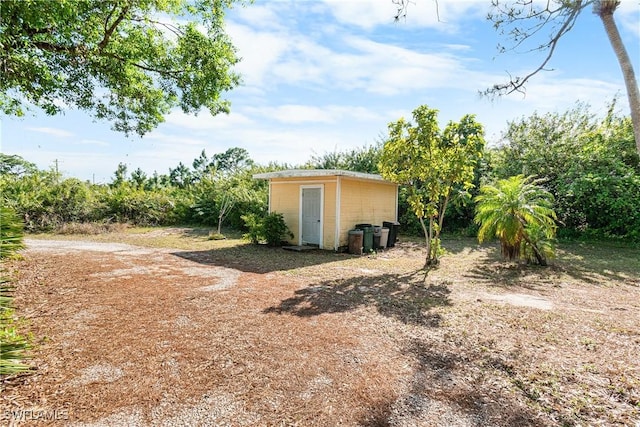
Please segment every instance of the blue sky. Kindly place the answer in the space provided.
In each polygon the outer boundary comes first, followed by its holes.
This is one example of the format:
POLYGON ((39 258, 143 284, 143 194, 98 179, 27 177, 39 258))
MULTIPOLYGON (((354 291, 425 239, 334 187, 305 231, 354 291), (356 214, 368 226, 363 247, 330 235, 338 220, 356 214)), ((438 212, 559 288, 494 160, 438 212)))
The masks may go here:
MULTIPOLYGON (((261 1, 229 11, 226 26, 243 60, 236 68, 242 75, 244 84, 226 95, 233 107, 231 114, 212 117, 206 110, 194 117, 176 111, 166 117, 166 122, 144 137, 128 137, 110 130, 110 123, 96 122, 85 112, 69 111, 53 118, 37 110, 23 118, 1 116, 1 152, 19 155, 45 169, 53 166, 55 159, 64 175, 109 183, 120 161, 132 170, 139 167, 148 173, 165 173, 181 161, 189 166, 204 148, 209 156, 235 146, 245 148, 258 164, 274 161, 300 165, 316 154, 374 144, 385 132, 389 122, 409 116, 414 108, 424 103, 439 110, 442 124, 471 112, 485 125, 487 141, 496 143, 509 120, 537 112, 563 111, 579 100, 590 103, 596 113, 604 113, 606 104, 618 93, 621 112, 628 113, 626 94, 619 67, 598 17, 585 12, 572 31, 562 40, 550 65, 555 70, 537 75, 527 87, 526 98, 517 93, 495 101, 480 97, 477 92, 508 78, 507 72, 520 76, 538 65, 541 55, 518 53, 497 54, 496 43, 504 42, 485 19, 490 0, 470 2, 439 0, 439 22, 434 0, 414 0, 405 21, 393 23, 395 8, 391 0, 333 1, 261 1)), ((616 18, 636 72, 640 74, 640 1, 624 0, 616 18)))

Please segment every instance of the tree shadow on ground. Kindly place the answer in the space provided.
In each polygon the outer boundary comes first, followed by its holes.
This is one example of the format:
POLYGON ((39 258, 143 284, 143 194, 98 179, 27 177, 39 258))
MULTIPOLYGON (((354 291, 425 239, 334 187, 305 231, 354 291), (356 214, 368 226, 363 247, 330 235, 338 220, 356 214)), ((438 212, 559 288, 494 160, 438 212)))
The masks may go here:
POLYGON ((423 271, 405 274, 387 274, 372 276, 360 276, 344 279, 326 280, 296 291, 293 296, 282 301, 276 306, 267 308, 264 313, 290 314, 302 317, 316 316, 325 313, 338 313, 351 311, 364 306, 374 306, 380 314, 396 319, 404 323, 436 327, 440 325, 441 315, 428 312, 434 307, 451 305, 449 282, 425 285, 423 271))
POLYGON ((509 394, 499 382, 487 381, 486 374, 474 368, 479 366, 484 370, 509 377, 513 375, 512 369, 507 362, 471 352, 466 352, 464 348, 448 347, 440 341, 421 339, 409 341, 403 352, 416 361, 409 391, 392 402, 381 402, 381 407, 385 408, 384 413, 380 413, 373 419, 363 420, 362 425, 368 426, 413 425, 471 425, 480 427, 488 425, 503 426, 536 426, 542 424, 539 413, 527 407, 517 394, 509 394))
POLYGON ((625 281, 636 286, 640 286, 640 246, 634 246, 627 244, 606 241, 596 242, 563 241, 558 244, 558 259, 556 263, 563 271, 572 276, 594 284, 600 283, 603 277, 615 281, 625 281), (630 278, 636 280, 628 280, 630 278))
POLYGON ((387 416, 365 423, 371 426, 440 424, 484 426, 488 425, 509 426, 532 426, 545 425, 539 414, 526 406, 513 394, 509 395, 501 385, 494 387, 492 382, 485 381, 485 376, 472 368, 479 365, 484 369, 502 374, 510 369, 508 364, 475 354, 466 352, 464 348, 450 347, 438 341, 422 339, 409 341, 404 352, 416 360, 416 365, 409 392, 387 405, 387 416))
POLYGON ((640 276, 640 251, 630 248, 621 247, 616 254, 605 250, 586 250, 574 244, 564 244, 563 249, 559 249, 557 258, 550 260, 550 265, 545 267, 522 262, 504 260, 497 249, 487 252, 487 256, 463 274, 464 277, 485 282, 490 286, 506 288, 519 287, 535 290, 544 287, 559 285, 562 280, 562 276, 567 276, 573 280, 593 285, 601 285, 607 281, 614 281, 636 286, 640 286, 640 280, 634 279, 640 276))
POLYGON ((542 287, 548 287, 557 277, 559 273, 557 268, 551 267, 544 267, 522 264, 515 262, 504 261, 500 262, 488 261, 481 265, 477 265, 462 273, 463 277, 477 281, 485 282, 488 287, 509 288, 518 287, 533 290, 538 290, 542 287))
POLYGON ((339 261, 354 256, 347 254, 323 250, 314 250, 299 252, 287 251, 279 247, 272 247, 247 243, 229 247, 198 251, 176 251, 171 254, 201 264, 233 268, 245 272, 257 273, 262 274, 277 271, 285 271, 339 261))

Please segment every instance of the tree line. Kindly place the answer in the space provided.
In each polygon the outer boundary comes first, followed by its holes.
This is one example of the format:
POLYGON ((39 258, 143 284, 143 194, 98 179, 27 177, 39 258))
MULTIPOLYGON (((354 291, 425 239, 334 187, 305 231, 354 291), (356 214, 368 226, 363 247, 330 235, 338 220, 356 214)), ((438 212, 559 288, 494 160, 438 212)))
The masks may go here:
MULTIPOLYGON (((166 173, 147 175, 139 168, 130 172, 125 164, 120 164, 108 184, 94 184, 71 177, 65 177, 53 170, 40 170, 30 162, 17 156, 0 155, 0 189, 3 205, 15 209, 23 219, 28 231, 50 230, 70 222, 124 222, 141 225, 199 224, 209 226, 245 229, 241 215, 254 214, 259 216, 266 213, 268 190, 266 182, 251 178, 254 173, 293 168, 345 169, 370 173, 381 173, 384 145, 393 134, 371 145, 349 150, 314 154, 304 165, 271 164, 259 166, 245 149, 235 147, 209 157, 205 151, 189 165, 180 163, 166 173)), ((553 197, 559 237, 615 238, 640 241, 640 159, 637 152, 630 118, 616 113, 613 102, 605 117, 597 117, 587 105, 580 104, 562 113, 535 114, 509 122, 498 145, 483 146, 477 157, 463 166, 467 172, 465 181, 454 187, 442 215, 443 231, 477 235, 478 226, 474 221, 474 199, 482 185, 518 175, 533 176, 553 197)), ((402 185, 399 194, 399 216, 403 232, 422 236, 424 228, 410 203, 417 196, 410 185, 402 185)), ((477 133, 477 123, 470 121, 464 125, 477 133)), ((424 164, 429 174, 435 171, 424 164)))

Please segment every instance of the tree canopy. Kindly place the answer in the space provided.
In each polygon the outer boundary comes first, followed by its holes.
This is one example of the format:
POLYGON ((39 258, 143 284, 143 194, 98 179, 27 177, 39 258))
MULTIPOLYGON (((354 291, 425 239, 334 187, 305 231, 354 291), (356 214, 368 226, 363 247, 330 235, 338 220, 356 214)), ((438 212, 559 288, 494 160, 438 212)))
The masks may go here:
POLYGON ((221 95, 238 84, 239 78, 231 69, 238 61, 233 45, 223 28, 225 9, 231 6, 234 0, 111 0, 58 1, 54 0, 2 0, 0 7, 0 112, 11 115, 21 115, 31 106, 38 106, 51 116, 69 107, 89 111, 95 118, 112 121, 114 130, 142 135, 156 127, 171 108, 179 106, 185 113, 197 113, 203 106, 214 115, 229 110, 229 103, 221 95))
POLYGON ((451 122, 441 131, 437 119, 438 111, 423 104, 412 112, 415 125, 402 119, 389 124, 389 136, 384 145, 379 169, 384 178, 405 186, 409 193, 407 200, 420 222, 424 232, 427 248, 426 265, 438 263, 439 237, 448 203, 457 195, 463 194, 473 186, 474 170, 482 154, 485 144, 483 126, 475 121, 474 115, 466 115, 457 123, 451 122))

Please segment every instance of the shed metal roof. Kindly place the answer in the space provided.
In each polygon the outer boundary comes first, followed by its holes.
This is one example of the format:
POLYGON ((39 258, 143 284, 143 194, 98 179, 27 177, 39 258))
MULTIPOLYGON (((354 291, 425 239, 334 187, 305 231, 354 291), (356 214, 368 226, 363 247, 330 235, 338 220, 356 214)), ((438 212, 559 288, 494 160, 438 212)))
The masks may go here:
POLYGON ((294 169, 290 170, 284 170, 272 172, 254 174, 253 179, 291 178, 321 177, 336 176, 342 176, 366 180, 376 181, 393 184, 393 183, 382 178, 381 175, 335 169, 294 169))

